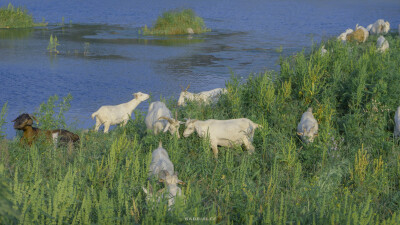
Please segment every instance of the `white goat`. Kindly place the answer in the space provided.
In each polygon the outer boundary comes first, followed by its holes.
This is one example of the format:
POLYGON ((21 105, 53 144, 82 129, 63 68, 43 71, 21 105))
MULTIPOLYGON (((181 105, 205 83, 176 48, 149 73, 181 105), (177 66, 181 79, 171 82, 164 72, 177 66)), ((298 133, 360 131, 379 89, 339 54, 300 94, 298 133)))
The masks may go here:
POLYGON ((356 31, 357 30, 361 29, 362 30, 364 34, 363 37, 364 37, 362 41, 363 42, 364 42, 368 39, 369 35, 369 31, 365 28, 363 26, 359 26, 357 23, 356 27, 356 31))
POLYGON ((218 145, 221 146, 231 147, 235 145, 240 145, 244 144, 250 155, 256 150, 252 144, 254 133, 256 128, 261 127, 261 125, 257 124, 246 118, 239 118, 241 119, 221 120, 214 120, 212 119, 204 121, 194 120, 188 119, 185 124, 186 128, 183 134, 184 137, 189 137, 195 130, 200 138, 205 138, 209 135, 211 147, 216 158, 218 157, 218 145))
POLYGON ((321 50, 320 48, 320 52, 321 56, 324 56, 327 52, 326 48, 325 50, 325 45, 322 45, 321 50))
POLYGON ((395 137, 399 137, 400 135, 400 105, 397 109, 397 112, 396 110, 394 120, 395 124, 394 131, 394 135, 395 137))
POLYGON ((152 152, 152 159, 148 175, 150 176, 154 176, 159 177, 159 173, 164 170, 168 171, 169 174, 174 174, 174 166, 172 162, 170 160, 167 151, 162 147, 162 143, 160 141, 159 146, 159 147, 152 152))
POLYGON ((385 34, 389 32, 390 28, 390 24, 387 20, 386 22, 382 19, 378 19, 374 24, 370 24, 367 28, 368 31, 372 34, 385 34))
POLYGON ((380 36, 377 40, 377 51, 382 52, 382 53, 389 49, 389 44, 387 40, 382 36, 380 36))
POLYGON ((102 106, 95 112, 91 116, 93 120, 96 116, 96 122, 95 131, 98 131, 100 126, 104 123, 104 133, 108 132, 110 125, 113 125, 122 123, 122 126, 126 125, 130 117, 133 110, 143 101, 147 100, 149 97, 149 95, 144 93, 139 92, 132 95, 136 98, 128 102, 117 105, 112 105, 102 106))
MULTIPOLYGON (((150 177, 157 177, 160 181, 164 183, 168 190, 168 205, 169 207, 173 205, 175 201, 175 197, 181 195, 181 189, 176 185, 179 183, 184 183, 178 179, 177 174, 174 170, 174 166, 170 160, 167 151, 162 147, 162 143, 160 141, 159 147, 152 152, 152 159, 149 170, 148 175, 150 177)), ((150 190, 149 191, 143 187, 142 187, 144 191, 147 195, 147 199, 154 199, 154 195, 150 185, 150 190)), ((156 196, 157 202, 165 196, 161 190, 157 192, 159 196, 156 196)))
POLYGON ((342 41, 342 42, 346 42, 346 39, 347 35, 353 32, 353 29, 349 29, 351 28, 348 29, 344 32, 338 36, 338 39, 342 41))
POLYGON ((198 101, 206 103, 206 104, 213 103, 217 102, 221 94, 223 94, 227 92, 228 91, 224 88, 218 88, 208 91, 206 91, 198 93, 192 93, 187 91, 190 86, 189 84, 186 89, 182 89, 180 96, 178 100, 178 106, 184 106, 186 105, 185 101, 187 100, 192 101, 198 101))
POLYGON ((157 134, 161 132, 161 131, 166 132, 169 130, 172 135, 176 134, 178 138, 180 138, 179 131, 179 125, 184 123, 182 122, 177 120, 177 113, 175 119, 172 118, 171 112, 163 102, 158 101, 156 102, 152 102, 149 107, 147 117, 146 115, 145 121, 147 129, 153 130, 154 134, 158 135, 157 134))
POLYGON ((302 114, 301 120, 297 128, 297 134, 301 137, 302 141, 308 144, 308 143, 313 142, 314 138, 318 135, 318 123, 316 119, 314 117, 312 113, 312 108, 308 108, 308 110, 302 114))
POLYGON ((155 195, 152 187, 149 183, 149 189, 148 191, 145 187, 141 187, 147 196, 146 197, 146 201, 151 201, 159 203, 165 196, 168 200, 168 210, 170 210, 172 206, 173 206, 175 202, 175 198, 178 196, 182 196, 182 192, 180 186, 179 188, 177 184, 182 184, 183 182, 177 178, 177 173, 170 175, 168 171, 163 170, 162 173, 164 178, 159 180, 164 183, 167 188, 167 196, 165 194, 165 188, 161 189, 160 189, 155 195))

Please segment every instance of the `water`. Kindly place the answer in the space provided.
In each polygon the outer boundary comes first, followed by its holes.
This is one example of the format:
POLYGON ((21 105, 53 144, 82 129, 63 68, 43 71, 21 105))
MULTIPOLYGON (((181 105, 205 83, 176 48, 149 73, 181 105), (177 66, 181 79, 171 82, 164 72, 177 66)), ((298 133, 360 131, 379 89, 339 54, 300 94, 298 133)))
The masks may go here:
MULTIPOLYGON (((190 91, 197 92, 224 86, 231 75, 230 70, 242 77, 267 70, 279 70, 277 63, 281 55, 286 56, 310 47, 313 42, 318 42, 322 39, 338 35, 347 28, 354 28, 357 23, 365 27, 381 18, 389 21, 395 30, 400 22, 400 2, 396 0, 381 1, 355 0, 350 1, 284 0, 207 0, 195 1, 179 0, 175 1, 85 0, 54 1, 50 0, 18 0, 10 2, 17 6, 24 5, 39 23, 44 18, 50 25, 45 28, 15 30, 9 29, 0 30, 0 107, 7 101, 9 107, 5 129, 9 139, 15 136, 11 121, 24 112, 32 113, 43 102, 53 95, 65 96, 70 92, 73 97, 70 110, 66 115, 69 122, 79 121, 78 128, 92 128, 95 122, 89 116, 101 106, 118 104, 132 100, 132 94, 139 91, 152 94, 154 100, 165 98, 177 98, 182 86, 190 85, 190 91), (165 37, 143 37, 137 31, 146 24, 150 26, 163 11, 177 8, 192 8, 213 31, 202 35, 165 37), (49 55, 46 50, 51 34, 58 36, 60 54, 56 56, 49 55), (283 52, 276 51, 282 45, 283 52), (64 16, 64 26, 59 25, 62 21, 64 16)), ((148 102, 139 104, 139 110, 147 111, 148 102)), ((0 0, 0 6, 6 6, 10 1, 0 0)))

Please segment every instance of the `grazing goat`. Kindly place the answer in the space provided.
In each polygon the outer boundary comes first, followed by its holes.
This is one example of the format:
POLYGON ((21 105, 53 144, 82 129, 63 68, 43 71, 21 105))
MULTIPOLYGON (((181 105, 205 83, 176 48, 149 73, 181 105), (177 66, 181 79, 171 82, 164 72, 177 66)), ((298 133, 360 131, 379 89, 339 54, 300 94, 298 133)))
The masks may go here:
POLYGON ((353 32, 353 30, 351 29, 347 29, 347 30, 338 36, 339 37, 337 38, 343 42, 345 42, 347 39, 347 35, 353 32))
POLYGON ((400 135, 400 105, 397 109, 397 112, 396 110, 394 120, 395 124, 394 131, 394 135, 395 137, 399 137, 400 135))
POLYGON ((20 143, 27 143, 30 147, 34 141, 41 135, 45 135, 48 140, 53 141, 56 146, 58 140, 62 143, 66 143, 71 144, 71 143, 79 141, 79 136, 69 131, 61 129, 51 130, 42 130, 38 128, 32 127, 33 119, 37 119, 33 116, 25 113, 18 116, 15 120, 11 121, 14 122, 14 129, 19 130, 23 130, 23 135, 21 139, 20 138, 20 143))
POLYGON ((146 115, 145 121, 147 129, 153 130, 154 134, 156 135, 162 131, 165 132, 169 131, 172 135, 176 134, 178 138, 180 138, 179 131, 179 125, 184 123, 177 120, 177 113, 174 120, 172 117, 171 112, 166 106, 163 102, 158 101, 156 102, 152 102, 149 107, 147 117, 146 115))
POLYGON ((390 28, 390 24, 387 20, 386 22, 382 19, 378 19, 374 24, 370 24, 367 28, 367 29, 370 33, 371 34, 385 34, 389 32, 390 28))
POLYGON ((117 105, 112 105, 102 106, 95 112, 91 116, 93 120, 96 116, 96 122, 95 131, 98 131, 101 125, 104 124, 104 133, 108 133, 110 125, 113 125, 122 123, 122 126, 125 126, 129 119, 133 110, 143 101, 147 100, 150 96, 147 94, 139 92, 132 94, 135 98, 128 102, 117 105))
POLYGON ((389 44, 387 40, 382 36, 380 36, 377 40, 377 51, 378 51, 382 53, 389 49, 389 44))
POLYGON ((186 128, 183 134, 184 137, 189 137, 195 130, 200 138, 204 138, 208 135, 210 139, 210 143, 215 157, 218 158, 218 145, 221 146, 231 147, 235 145, 240 145, 244 144, 250 155, 256 150, 252 144, 254 133, 256 128, 261 127, 261 125, 257 124, 246 118, 239 118, 241 119, 221 120, 214 120, 212 119, 204 121, 194 120, 188 119, 185 124, 186 128))
POLYGON ((318 134, 318 123, 316 119, 314 117, 312 113, 312 108, 308 108, 308 110, 302 114, 301 120, 297 128, 297 134, 301 137, 302 141, 306 143, 307 144, 314 141, 315 136, 319 135, 318 134))
POLYGON ((152 152, 152 162, 151 160, 148 176, 155 176, 159 179, 159 173, 164 170, 168 171, 170 175, 171 174, 174 174, 174 166, 172 162, 170 160, 167 151, 162 147, 162 143, 160 141, 159 146, 159 147, 152 152))
POLYGON ((162 199, 165 197, 169 198, 168 199, 168 210, 170 210, 173 205, 174 205, 176 196, 181 196, 182 194, 181 188, 176 184, 182 184, 183 182, 177 178, 177 173, 170 175, 168 171, 164 170, 160 172, 162 172, 164 178, 159 180, 164 183, 167 188, 167 190, 168 196, 164 196, 165 188, 160 190, 155 194, 151 185, 149 185, 149 189, 148 191, 145 187, 141 187, 147 196, 146 197, 146 201, 153 201, 158 203, 162 199))
MULTIPOLYGON (((160 141, 159 147, 152 152, 152 159, 149 170, 148 175, 150 177, 157 177, 160 181, 164 183, 168 190, 168 206, 171 207, 175 201, 175 197, 181 195, 181 189, 176 185, 179 183, 184 183, 178 179, 177 174, 174 170, 174 166, 170 160, 167 151, 162 147, 162 143, 160 141)), ((154 195, 150 184, 149 191, 143 187, 142 187, 144 191, 147 195, 147 200, 154 198, 154 195)), ((157 202, 164 197, 162 192, 158 191, 157 202)))
POLYGON ((190 86, 189 84, 186 89, 182 89, 177 105, 180 106, 184 106, 186 105, 185 101, 187 100, 192 101, 197 101, 207 103, 205 104, 213 103, 217 102, 221 94, 223 94, 227 92, 228 91, 224 88, 218 88, 208 91, 206 91, 198 93, 192 93, 187 91, 190 86))

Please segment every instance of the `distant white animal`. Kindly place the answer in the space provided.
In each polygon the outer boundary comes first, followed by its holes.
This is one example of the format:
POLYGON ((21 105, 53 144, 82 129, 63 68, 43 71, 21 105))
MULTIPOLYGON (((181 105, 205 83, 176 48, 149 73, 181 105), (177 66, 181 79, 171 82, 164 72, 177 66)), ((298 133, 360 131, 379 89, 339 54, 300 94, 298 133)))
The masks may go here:
POLYGON ((320 52, 321 56, 324 56, 327 52, 326 48, 325 50, 325 45, 322 45, 321 50, 320 48, 320 52))
POLYGON ((95 112, 91 115, 92 119, 96 118, 96 122, 95 131, 98 131, 100 126, 104 123, 104 133, 108 133, 110 125, 113 125, 122 123, 122 126, 125 126, 129 119, 133 110, 143 101, 147 100, 150 96, 147 94, 139 92, 132 94, 135 98, 128 102, 117 105, 112 105, 102 106, 95 112))
POLYGON ((394 131, 394 135, 395 137, 399 137, 400 135, 400 105, 397 109, 397 112, 396 110, 394 120, 395 124, 394 131))
POLYGON ((218 157, 218 145, 221 146, 231 147, 235 145, 240 145, 244 144, 250 155, 253 153, 255 149, 252 143, 254 135, 255 129, 262 126, 257 124, 246 118, 239 118, 241 119, 221 120, 216 120, 212 119, 204 121, 188 119, 185 124, 186 128, 183 134, 184 137, 189 137, 195 130, 200 138, 206 138, 208 134, 210 139, 210 143, 215 157, 218 157))
POLYGON ((387 40, 382 36, 380 36, 377 40, 377 51, 382 52, 382 53, 389 49, 389 44, 387 40))
POLYGON ((387 20, 386 22, 382 19, 378 19, 374 24, 370 24, 367 28, 367 29, 370 33, 371 34, 387 34, 389 32, 390 28, 390 24, 387 20))
POLYGON ((207 104, 209 103, 213 103, 217 102, 221 94, 223 94, 227 92, 227 90, 223 88, 218 88, 208 91, 206 91, 198 93, 192 93, 187 91, 190 86, 189 84, 186 89, 182 89, 180 96, 178 100, 178 106, 182 106, 186 105, 185 101, 189 100, 190 101, 196 101, 203 102, 207 104))
POLYGON ((346 39, 347 35, 353 32, 353 29, 347 29, 347 30, 338 36, 338 39, 342 41, 342 42, 346 42, 346 39))
POLYGON ((156 135, 162 131, 165 132, 169 131, 172 135, 176 134, 179 139, 180 137, 179 132, 179 128, 180 124, 182 124, 185 122, 178 121, 177 118, 177 113, 175 119, 172 118, 171 112, 163 102, 158 101, 156 102, 152 102, 149 107, 147 117, 146 115, 145 122, 147 129, 153 130, 154 134, 156 134, 156 135))
POLYGON ((315 136, 319 135, 318 134, 318 123, 316 119, 314 117, 312 113, 312 108, 308 108, 308 110, 302 114, 301 120, 297 128, 297 134, 299 135, 303 142, 307 144, 314 141, 315 136))

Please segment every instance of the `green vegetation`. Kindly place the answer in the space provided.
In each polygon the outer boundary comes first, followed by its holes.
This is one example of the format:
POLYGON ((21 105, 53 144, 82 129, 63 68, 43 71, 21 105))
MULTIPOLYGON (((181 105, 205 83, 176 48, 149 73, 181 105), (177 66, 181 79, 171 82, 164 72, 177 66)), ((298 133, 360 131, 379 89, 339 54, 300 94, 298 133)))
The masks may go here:
POLYGON ((197 34, 211 31, 207 27, 206 29, 203 19, 195 15, 194 11, 190 9, 184 9, 180 11, 174 10, 164 12, 162 16, 157 19, 153 27, 149 28, 145 24, 145 26, 141 31, 143 35, 170 35, 189 34, 193 32, 197 34), (189 30, 192 29, 192 31, 189 30))
MULTIPOLYGON (((268 72, 251 76, 242 83, 235 75, 226 84, 227 92, 215 106, 189 103, 187 107, 175 109, 176 100, 167 103, 174 114, 177 109, 179 118, 222 119, 246 117, 262 125, 256 132, 254 139, 255 153, 249 156, 239 145, 231 149, 220 147, 219 159, 215 161, 207 140, 201 140, 195 135, 179 139, 168 134, 154 135, 145 131, 144 117, 141 112, 135 110, 135 119, 129 121, 125 128, 118 127, 108 134, 90 132, 80 133, 81 141, 72 152, 62 145, 56 149, 41 143, 28 148, 21 147, 16 139, 0 145, 0 176, 12 181, 9 186, 13 208, 18 210, 19 216, 17 222, 23 224, 180 224, 188 223, 253 224, 400 224, 400 148, 399 141, 393 138, 394 112, 400 104, 400 72, 398 64, 400 60, 400 39, 396 36, 387 36, 391 49, 383 54, 376 52, 376 37, 372 36, 368 42, 363 44, 342 44, 334 39, 322 43, 328 51, 323 57, 320 53, 320 47, 314 46, 309 55, 302 52, 280 60, 280 72, 268 72), (174 208, 168 212, 166 201, 147 203, 141 186, 148 186, 147 174, 151 158, 151 153, 158 145, 161 140, 185 185, 181 185, 184 198, 178 198, 174 208), (311 106, 320 126, 319 135, 311 145, 304 145, 296 135, 296 128, 303 112, 311 106), (193 217, 211 220, 191 222, 186 220, 193 217)), ((5 217, 5 224, 16 223, 11 217, 5 217)))
POLYGON ((49 43, 47 48, 48 52, 57 54, 60 52, 57 50, 57 46, 60 45, 58 41, 57 36, 54 36, 54 39, 52 33, 49 40, 49 43))
POLYGON ((7 8, 6 7, 0 8, 0 28, 26 28, 38 26, 45 26, 48 24, 43 21, 42 23, 34 23, 32 16, 32 15, 28 14, 27 10, 19 7, 15 8, 10 2, 7 8))

